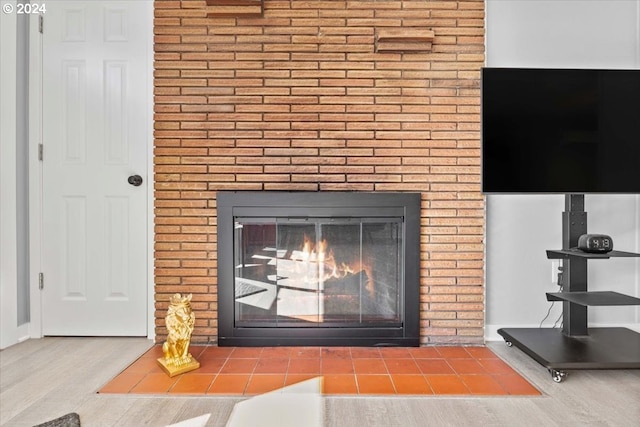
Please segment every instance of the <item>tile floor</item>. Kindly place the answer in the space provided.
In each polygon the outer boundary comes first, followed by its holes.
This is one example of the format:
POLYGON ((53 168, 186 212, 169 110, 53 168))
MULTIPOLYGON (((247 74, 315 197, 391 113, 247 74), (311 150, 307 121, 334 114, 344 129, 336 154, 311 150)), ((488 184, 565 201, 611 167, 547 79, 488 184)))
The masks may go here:
POLYGON ((152 348, 101 389, 98 393, 210 395, 232 395, 251 396, 261 394, 319 376, 323 377, 323 394, 331 395, 539 395, 540 392, 486 347, 430 347, 408 348, 330 347, 235 347, 191 346, 191 354, 201 363, 199 369, 171 378, 160 369, 156 359, 162 356, 161 345, 152 348))

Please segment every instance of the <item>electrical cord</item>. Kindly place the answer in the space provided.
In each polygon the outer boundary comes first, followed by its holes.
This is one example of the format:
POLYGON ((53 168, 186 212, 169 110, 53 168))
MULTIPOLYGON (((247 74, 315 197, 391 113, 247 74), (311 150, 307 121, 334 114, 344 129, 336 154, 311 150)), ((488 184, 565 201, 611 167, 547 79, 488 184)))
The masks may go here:
POLYGON ((539 325, 539 329, 540 327, 541 329, 544 322, 549 316, 553 307, 554 307, 556 301, 553 301, 551 305, 550 305, 548 310, 545 316, 541 321, 539 325))
POLYGON ((554 328, 562 328, 563 326, 563 322, 561 320, 563 316, 562 317, 562 313, 561 313, 554 323, 553 329, 554 328), (558 327, 558 323, 560 320, 560 324, 558 327))
MULTIPOLYGON (((563 266, 559 266, 558 268, 559 272, 557 278, 558 276, 558 281, 559 291, 562 292, 563 290, 564 285, 563 266)), ((556 302, 557 301, 553 301, 548 310, 545 316, 541 321, 538 328, 542 328, 542 326, 544 322, 549 316, 556 302)), ((562 313, 561 313, 554 323, 553 329, 557 327, 558 320, 559 322, 562 317, 562 313)))

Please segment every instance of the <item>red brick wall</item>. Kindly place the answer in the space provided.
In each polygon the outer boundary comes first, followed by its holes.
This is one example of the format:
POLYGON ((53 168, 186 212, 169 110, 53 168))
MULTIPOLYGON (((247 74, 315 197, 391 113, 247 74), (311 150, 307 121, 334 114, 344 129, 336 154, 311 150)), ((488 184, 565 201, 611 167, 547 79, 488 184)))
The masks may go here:
POLYGON ((407 191, 422 192, 421 279, 421 342, 426 343, 482 343, 484 318, 483 251, 484 201, 480 191, 480 69, 484 63, 484 0, 359 0, 265 0, 263 18, 207 18, 205 0, 155 0, 155 281, 156 333, 158 341, 165 340, 164 318, 169 297, 173 292, 192 293, 196 318, 193 342, 217 342, 216 246, 216 190, 407 191), (379 28, 431 29, 435 32, 430 52, 375 52, 375 33, 379 28))

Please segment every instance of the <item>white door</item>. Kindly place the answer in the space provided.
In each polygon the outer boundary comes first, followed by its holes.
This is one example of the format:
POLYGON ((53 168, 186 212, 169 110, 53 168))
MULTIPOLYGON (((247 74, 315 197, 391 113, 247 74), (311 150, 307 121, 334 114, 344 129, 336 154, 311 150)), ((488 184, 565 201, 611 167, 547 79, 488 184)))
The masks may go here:
POLYGON ((150 96, 148 87, 152 74, 150 67, 151 8, 149 0, 109 1, 47 1, 43 29, 43 184, 43 254, 42 335, 98 335, 145 336, 147 332, 147 216, 146 205, 149 180, 147 173, 147 145, 150 141, 150 96), (132 185, 128 179, 137 174, 144 180, 140 186, 132 185))

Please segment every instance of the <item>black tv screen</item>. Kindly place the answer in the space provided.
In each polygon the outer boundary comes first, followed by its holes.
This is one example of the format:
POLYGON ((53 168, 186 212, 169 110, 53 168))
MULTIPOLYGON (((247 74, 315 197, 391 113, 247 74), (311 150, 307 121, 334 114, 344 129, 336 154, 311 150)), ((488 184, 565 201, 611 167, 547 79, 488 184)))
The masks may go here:
POLYGON ((640 193, 640 70, 567 69, 483 68, 482 73, 482 191, 486 193, 640 193))

